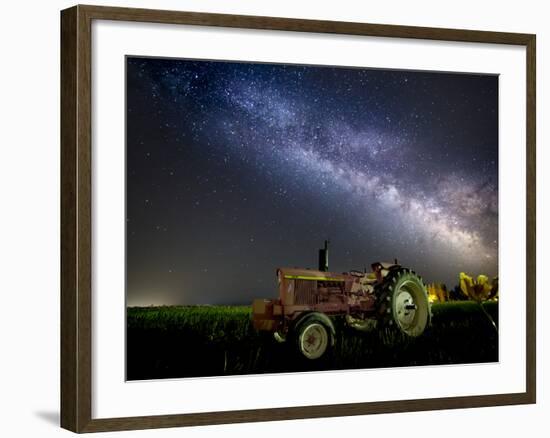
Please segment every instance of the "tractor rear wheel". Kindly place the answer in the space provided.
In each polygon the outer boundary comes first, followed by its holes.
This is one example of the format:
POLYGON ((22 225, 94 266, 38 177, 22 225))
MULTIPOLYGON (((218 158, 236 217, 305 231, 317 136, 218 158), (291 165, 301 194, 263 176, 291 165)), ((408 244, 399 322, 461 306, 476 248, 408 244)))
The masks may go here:
POLYGON ((414 272, 408 269, 400 269, 389 274, 383 286, 383 291, 381 295, 387 321, 403 333, 409 336, 414 337, 421 335, 430 322, 431 316, 431 309, 426 290, 421 278, 414 272))

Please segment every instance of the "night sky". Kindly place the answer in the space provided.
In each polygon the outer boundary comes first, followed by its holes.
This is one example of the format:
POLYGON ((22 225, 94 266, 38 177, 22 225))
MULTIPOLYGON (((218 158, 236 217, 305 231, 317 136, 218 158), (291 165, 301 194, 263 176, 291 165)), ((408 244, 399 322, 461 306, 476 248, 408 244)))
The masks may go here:
POLYGON ((498 275, 498 77, 491 75, 456 74, 335 67, 224 62, 127 57, 127 305, 192 304, 248 304, 254 297, 277 297, 275 269, 282 266, 317 267, 317 251, 325 239, 331 239, 330 270, 338 272, 369 267, 372 262, 397 260, 419 272, 427 282, 443 282, 453 288, 460 271, 498 275))

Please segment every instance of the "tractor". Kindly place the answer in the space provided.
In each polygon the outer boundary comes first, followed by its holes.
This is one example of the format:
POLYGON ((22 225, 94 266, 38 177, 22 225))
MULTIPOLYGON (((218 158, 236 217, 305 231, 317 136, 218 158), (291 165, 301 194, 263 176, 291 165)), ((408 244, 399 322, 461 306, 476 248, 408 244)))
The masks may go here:
POLYGON ((309 360, 320 359, 335 346, 336 330, 332 319, 343 316, 346 325, 360 331, 370 331, 378 328, 389 327, 399 331, 407 336, 414 337, 420 336, 431 321, 431 307, 422 278, 413 271, 400 265, 396 260, 392 263, 375 262, 371 266, 372 272, 353 270, 342 273, 328 272, 328 261, 329 241, 325 241, 324 248, 319 250, 319 266, 317 270, 306 268, 277 268, 276 273, 278 284, 279 297, 275 299, 255 299, 252 304, 252 324, 257 331, 272 332, 276 341, 281 342, 289 341, 293 343, 300 356, 309 360))

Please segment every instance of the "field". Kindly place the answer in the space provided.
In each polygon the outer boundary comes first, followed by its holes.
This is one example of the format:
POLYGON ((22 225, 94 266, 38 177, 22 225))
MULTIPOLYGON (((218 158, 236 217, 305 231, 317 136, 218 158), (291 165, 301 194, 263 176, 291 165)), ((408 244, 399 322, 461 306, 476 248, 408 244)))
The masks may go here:
MULTIPOLYGON (((346 327, 342 320, 336 319, 337 338, 334 350, 326 359, 319 361, 306 361, 297 357, 290 343, 277 344, 270 335, 255 332, 250 323, 250 306, 199 306, 133 307, 127 309, 127 380, 133 380, 248 374, 345 369, 492 362, 498 361, 498 334, 476 302, 459 302, 433 304, 432 324, 421 337, 410 339, 389 330, 377 330, 367 333, 362 333, 346 327)), ((498 302, 486 302, 482 306, 498 322, 498 302)))

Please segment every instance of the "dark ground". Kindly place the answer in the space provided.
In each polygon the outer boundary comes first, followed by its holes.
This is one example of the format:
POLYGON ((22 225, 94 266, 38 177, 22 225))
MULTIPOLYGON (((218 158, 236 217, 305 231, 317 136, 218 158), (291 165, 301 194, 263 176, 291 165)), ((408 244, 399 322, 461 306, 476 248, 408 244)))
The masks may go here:
MULTIPOLYGON (((277 344, 270 335, 255 332, 250 323, 250 307, 198 306, 175 306, 140 308, 127 308, 127 380, 134 380, 307 371, 451 364, 498 362, 498 335, 478 304, 473 302, 452 302, 432 305, 433 316, 431 326, 418 338, 407 338, 388 329, 362 333, 346 327, 341 320, 336 319, 337 338, 334 350, 326 359, 315 361, 305 361, 296 356, 292 344, 277 344)), ((490 302, 482 304, 494 320, 498 322, 498 302, 490 302)))

